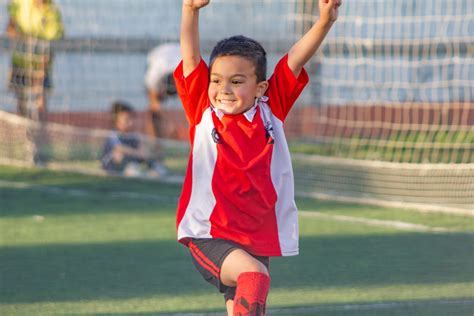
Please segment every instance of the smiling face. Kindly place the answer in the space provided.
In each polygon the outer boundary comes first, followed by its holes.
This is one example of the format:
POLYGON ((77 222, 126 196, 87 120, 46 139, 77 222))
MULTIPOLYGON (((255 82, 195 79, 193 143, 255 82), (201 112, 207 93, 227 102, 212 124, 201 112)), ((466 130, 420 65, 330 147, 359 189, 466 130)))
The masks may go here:
POLYGON ((268 86, 268 81, 257 82, 257 77, 255 71, 255 66, 246 58, 238 56, 222 56, 215 59, 211 67, 210 81, 208 93, 212 105, 226 114, 240 114, 245 112, 253 106, 257 97, 263 96, 268 86))

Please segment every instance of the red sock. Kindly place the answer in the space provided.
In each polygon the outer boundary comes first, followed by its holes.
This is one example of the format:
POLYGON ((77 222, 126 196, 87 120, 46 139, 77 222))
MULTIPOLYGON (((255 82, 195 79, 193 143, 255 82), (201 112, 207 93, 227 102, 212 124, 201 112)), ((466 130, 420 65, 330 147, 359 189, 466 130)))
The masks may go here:
POLYGON ((265 315, 266 300, 270 285, 270 277, 265 274, 257 272, 246 272, 240 274, 237 280, 237 285, 233 308, 233 312, 234 316, 261 316, 265 315))

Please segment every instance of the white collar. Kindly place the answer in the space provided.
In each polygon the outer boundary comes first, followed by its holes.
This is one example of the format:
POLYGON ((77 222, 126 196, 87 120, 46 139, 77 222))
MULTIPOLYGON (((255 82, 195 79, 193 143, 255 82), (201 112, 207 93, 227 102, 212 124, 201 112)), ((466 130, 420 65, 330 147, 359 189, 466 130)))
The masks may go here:
MULTIPOLYGON (((254 105, 249 109, 245 112, 243 114, 248 121, 252 122, 257 110, 257 106, 261 103, 264 103, 269 100, 267 96, 263 96, 261 97, 256 98, 254 105)), ((216 116, 221 120, 225 113, 211 105, 211 109, 215 112, 216 116)))

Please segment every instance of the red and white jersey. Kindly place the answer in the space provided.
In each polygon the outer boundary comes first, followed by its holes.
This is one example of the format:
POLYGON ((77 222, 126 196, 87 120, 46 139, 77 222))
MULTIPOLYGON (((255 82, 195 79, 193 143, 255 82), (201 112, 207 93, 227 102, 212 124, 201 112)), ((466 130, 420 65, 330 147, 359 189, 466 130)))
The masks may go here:
POLYGON ((181 98, 190 127, 191 151, 182 193, 178 204, 177 217, 177 228, 178 240, 185 244, 192 238, 221 238, 235 242, 254 255, 265 256, 289 256, 298 254, 298 223, 297 210, 294 199, 294 183, 292 165, 283 127, 286 116, 308 81, 308 75, 304 69, 297 79, 287 65, 287 55, 278 63, 272 76, 269 80, 269 86, 264 97, 258 99, 254 106, 246 112, 238 115, 227 115, 213 108, 208 97, 209 74, 207 65, 202 60, 193 72, 184 78, 181 62, 174 74, 178 91, 181 98))

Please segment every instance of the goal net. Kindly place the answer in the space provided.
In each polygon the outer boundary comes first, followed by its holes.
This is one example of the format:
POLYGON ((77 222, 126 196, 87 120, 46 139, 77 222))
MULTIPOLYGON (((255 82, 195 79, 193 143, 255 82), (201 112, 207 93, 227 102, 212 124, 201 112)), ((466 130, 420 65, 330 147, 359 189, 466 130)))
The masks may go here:
MULTIPOLYGON (((286 130, 294 160, 295 179, 299 195, 355 202, 382 204, 472 213, 474 202, 474 3, 469 0, 388 0, 344 1, 338 19, 319 51, 307 66, 311 81, 297 102, 286 123, 286 130)), ((39 145, 47 159, 47 166, 101 173, 99 159, 104 141, 111 129, 110 106, 115 100, 126 100, 138 111, 138 131, 150 147, 159 146, 172 175, 182 175, 187 161, 187 126, 178 98, 170 98, 163 105, 165 138, 159 140, 145 136, 144 122, 148 103, 144 82, 148 52, 159 44, 178 41, 181 2, 174 0, 107 1, 103 0, 56 0, 64 26, 64 38, 57 41, 30 40, 30 44, 0 35, 0 163, 32 164, 39 145), (36 60, 46 51, 54 52, 51 73, 52 87, 47 94, 47 121, 35 120, 35 96, 43 87, 33 87, 25 96, 30 115, 18 116, 18 97, 11 87, 11 56, 19 50, 36 60)), ((207 59, 214 42, 227 36, 242 34, 260 40, 268 53, 270 70, 295 41, 316 21, 319 15, 316 0, 213 0, 210 6, 201 12, 201 32, 203 55, 207 59)), ((8 21, 8 0, 0 0, 0 27, 6 28, 8 21)))

